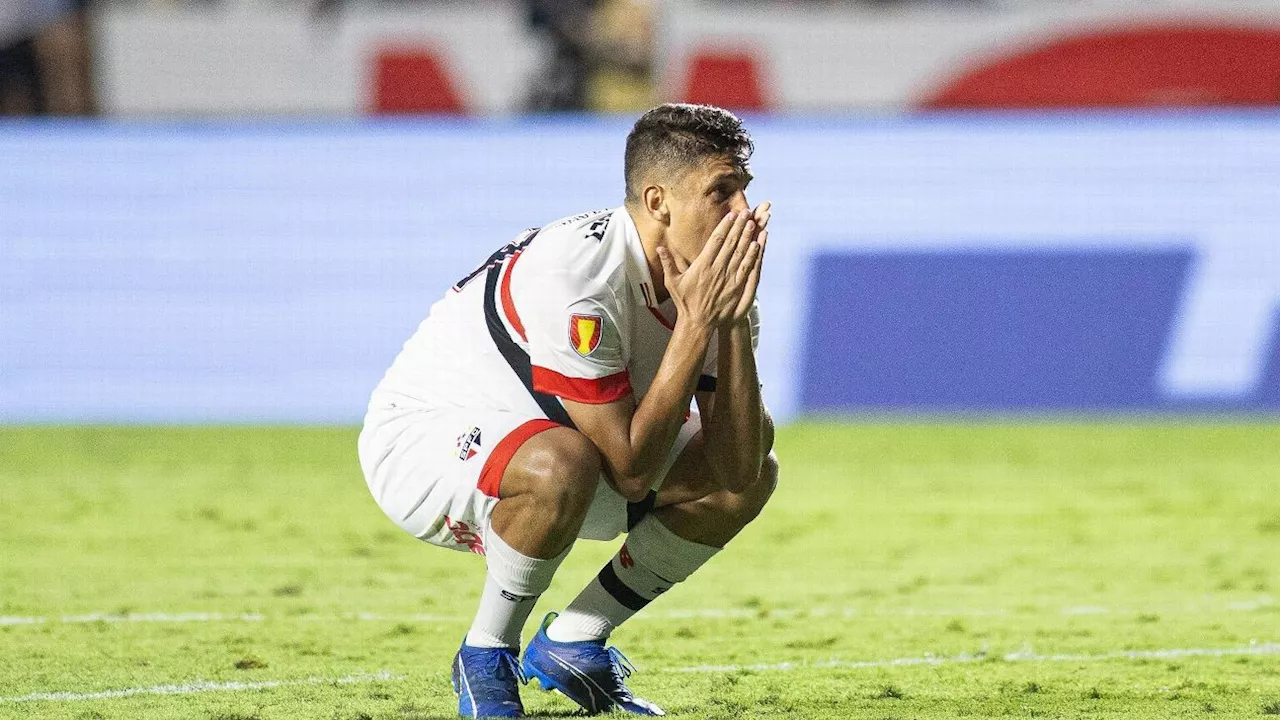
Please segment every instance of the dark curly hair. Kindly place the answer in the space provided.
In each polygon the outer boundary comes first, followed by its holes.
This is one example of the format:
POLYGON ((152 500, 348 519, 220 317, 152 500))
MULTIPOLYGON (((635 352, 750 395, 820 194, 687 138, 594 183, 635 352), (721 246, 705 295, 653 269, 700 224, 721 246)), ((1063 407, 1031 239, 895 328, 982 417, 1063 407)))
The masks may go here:
POLYGON ((639 118, 627 137, 624 166, 627 202, 638 202, 646 174, 656 169, 665 172, 682 171, 709 157, 726 159, 745 170, 754 148, 751 138, 738 117, 723 108, 707 105, 667 103, 651 109, 639 118))

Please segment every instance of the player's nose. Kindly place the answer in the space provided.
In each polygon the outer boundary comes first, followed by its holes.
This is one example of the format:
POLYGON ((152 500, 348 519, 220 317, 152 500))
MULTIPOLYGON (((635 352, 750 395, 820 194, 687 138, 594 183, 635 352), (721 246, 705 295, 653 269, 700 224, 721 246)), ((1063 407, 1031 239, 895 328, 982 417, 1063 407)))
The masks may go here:
POLYGON ((740 190, 730 199, 729 206, 729 210, 732 212, 739 212, 751 209, 744 192, 740 190))

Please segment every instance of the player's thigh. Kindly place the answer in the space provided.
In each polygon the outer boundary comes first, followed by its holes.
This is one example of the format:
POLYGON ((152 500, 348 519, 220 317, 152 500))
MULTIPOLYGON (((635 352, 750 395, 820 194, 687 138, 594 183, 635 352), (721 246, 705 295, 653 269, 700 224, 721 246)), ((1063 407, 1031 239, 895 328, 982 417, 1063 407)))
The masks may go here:
POLYGON ((500 498, 507 499, 525 496, 539 496, 550 504, 590 502, 602 470, 601 454, 589 439, 573 428, 553 424, 549 427, 539 423, 533 423, 529 427, 536 431, 523 438, 519 429, 509 437, 519 444, 505 461, 499 491, 500 498))
POLYGON ((529 439, 558 426, 550 421, 507 412, 478 409, 450 408, 393 412, 370 411, 360 438, 361 464, 374 500, 390 519, 407 532, 426 542, 448 548, 483 553, 483 538, 504 484, 504 475, 514 456, 529 439))
POLYGON ((706 451, 705 437, 703 432, 699 430, 677 456, 657 492, 655 507, 663 507, 701 499, 720 490, 712 477, 706 451))

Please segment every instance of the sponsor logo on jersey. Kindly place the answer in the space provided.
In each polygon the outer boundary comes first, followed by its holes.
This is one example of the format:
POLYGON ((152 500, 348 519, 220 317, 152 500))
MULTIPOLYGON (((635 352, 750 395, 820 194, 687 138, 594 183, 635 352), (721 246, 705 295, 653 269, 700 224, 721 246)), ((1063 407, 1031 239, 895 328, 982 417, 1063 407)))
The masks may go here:
POLYGON ((486 555, 481 536, 466 523, 461 521, 454 521, 448 515, 444 516, 445 523, 457 543, 465 546, 472 552, 479 555, 486 555))
POLYGON ((573 347, 579 355, 586 357, 592 354, 598 347, 603 333, 603 320, 601 315, 572 314, 570 322, 569 336, 573 347))
POLYGON ((481 448, 481 430, 477 427, 472 427, 470 430, 458 436, 456 445, 458 449, 458 456, 460 460, 465 461, 469 460, 477 454, 477 448, 481 448))

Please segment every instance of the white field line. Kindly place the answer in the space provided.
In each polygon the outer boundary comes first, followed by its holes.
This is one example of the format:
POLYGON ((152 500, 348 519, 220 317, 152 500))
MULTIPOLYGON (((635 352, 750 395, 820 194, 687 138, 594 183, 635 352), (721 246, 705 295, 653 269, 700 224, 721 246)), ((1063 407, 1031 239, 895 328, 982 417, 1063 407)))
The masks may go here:
MULTIPOLYGON (((472 616, 462 614, 420 614, 386 615, 368 612, 267 616, 257 613, 240 613, 236 614, 201 612, 166 613, 161 612, 124 614, 99 612, 55 617, 33 616, 0 616, 0 626, 55 624, 120 623, 191 623, 284 621, 295 620, 311 622, 361 621, 445 624, 471 622, 472 616)), ((994 617, 1037 613, 1033 610, 986 609, 938 609, 877 607, 871 609, 818 607, 809 609, 787 608, 716 608, 659 610, 639 613, 634 620, 748 619, 757 617, 780 618, 807 617, 849 618, 865 616, 948 617, 994 617)), ((1067 606, 1055 610, 1059 615, 1148 614, 1170 614, 1216 612, 1251 612, 1278 607, 1276 599, 1268 595, 1247 601, 1235 601, 1215 606, 1200 605, 1156 608, 1113 608, 1102 606, 1067 606)))
POLYGON ((0 616, 0 626, 56 624, 84 624, 101 622, 110 623, 194 623, 217 622, 259 622, 265 619, 262 615, 254 613, 230 614, 199 612, 177 613, 141 613, 119 614, 97 612, 78 615, 66 615, 55 617, 34 616, 30 617, 0 616))
POLYGON ((707 665, 666 668, 661 672, 684 673, 715 673, 749 671, 766 672, 784 672, 809 669, 852 669, 976 663, 994 659, 1010 662, 1044 663, 1049 662, 1097 662, 1118 660, 1165 659, 1197 657, 1258 656, 1280 654, 1280 643, 1259 643, 1243 647, 1229 648, 1194 648, 1114 651, 1098 654, 1055 654, 1043 655, 1024 650, 999 656, 990 656, 984 653, 949 656, 932 656, 863 661, 833 660, 809 663, 788 662, 767 664, 731 665, 707 665))
MULTIPOLYGON (((405 676, 382 671, 377 673, 351 675, 338 678, 311 677, 306 679, 251 682, 212 682, 202 681, 137 688, 127 688, 85 693, 65 692, 44 692, 12 697, 0 697, 0 704, 35 702, 59 702, 122 698, 140 695, 182 695, 209 692, 234 692, 305 685, 337 685, 404 680, 405 676)), ((1181 648, 1146 650, 1121 650, 1098 654, 1036 654, 1027 649, 998 657, 1006 662, 1040 663, 1051 662, 1098 662, 1118 660, 1173 659, 1197 657, 1259 656, 1280 654, 1280 643, 1257 643, 1245 647, 1225 648, 1181 648)), ((656 672, 673 673, 718 673, 747 671, 766 672, 785 672, 808 669, 857 669, 976 663, 991 659, 984 653, 949 656, 931 656, 864 661, 834 660, 811 663, 782 663, 743 665, 712 665, 660 668, 656 672)))
POLYGON ((117 689, 86 693, 66 692, 44 692, 12 697, 0 697, 0 704, 7 704, 46 701, 77 701, 121 698, 139 695, 183 695, 210 692, 233 692, 307 685, 345 685, 385 681, 403 680, 404 676, 382 671, 376 673, 358 674, 335 678, 308 677, 303 679, 248 682, 211 682, 198 680, 186 683, 159 685, 147 687, 117 689))

